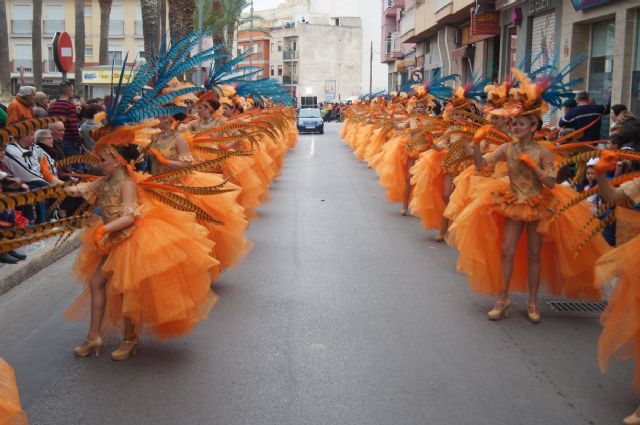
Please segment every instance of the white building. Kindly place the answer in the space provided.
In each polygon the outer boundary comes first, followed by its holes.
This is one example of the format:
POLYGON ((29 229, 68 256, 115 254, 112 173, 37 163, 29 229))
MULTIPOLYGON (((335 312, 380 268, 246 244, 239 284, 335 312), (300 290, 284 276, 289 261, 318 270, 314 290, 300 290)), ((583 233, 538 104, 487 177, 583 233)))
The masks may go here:
POLYGON ((323 1, 317 0, 289 0, 275 9, 255 12, 261 19, 255 25, 269 31, 271 36, 270 57, 270 76, 283 82, 298 99, 299 106, 310 106, 327 101, 345 101, 350 98, 361 94, 365 89, 362 83, 362 67, 363 35, 362 22, 359 16, 359 6, 356 1, 352 7, 344 10, 352 14, 338 14, 332 10, 343 12, 342 7, 332 7, 340 3, 336 0, 323 1))

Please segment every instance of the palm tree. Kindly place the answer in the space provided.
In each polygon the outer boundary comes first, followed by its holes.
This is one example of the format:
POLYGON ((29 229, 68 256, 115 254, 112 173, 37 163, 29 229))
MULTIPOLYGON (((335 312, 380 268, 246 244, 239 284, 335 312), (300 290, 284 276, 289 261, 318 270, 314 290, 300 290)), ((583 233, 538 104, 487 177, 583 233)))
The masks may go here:
POLYGON ((141 0, 141 8, 143 31, 144 44, 145 58, 149 59, 155 57, 155 54, 158 50, 158 30, 159 26, 158 13, 158 0, 141 0))
POLYGON ((76 92, 79 94, 83 94, 82 74, 81 69, 85 63, 85 21, 84 14, 85 0, 75 0, 75 82, 76 92))
POLYGON ((98 0, 100 8, 100 33, 99 56, 99 64, 108 64, 109 62, 108 52, 109 32, 109 26, 110 16, 112 4, 112 0, 98 0))
POLYGON ((158 10, 160 17, 159 40, 163 39, 167 34, 167 0, 158 0, 158 10))
MULTIPOLYGON (((232 53, 233 40, 238 27, 248 22, 248 18, 243 18, 242 14, 245 9, 251 4, 251 0, 214 0, 211 4, 207 4, 203 11, 205 29, 211 33, 214 45, 222 43, 226 43, 228 52, 232 53)), ((229 57, 220 59, 221 63, 229 60, 229 57)))
POLYGON ((35 87, 40 90, 42 89, 42 12, 43 4, 42 0, 33 0, 32 33, 32 70, 35 87))
MULTIPOLYGON (((9 64, 8 33, 8 26, 6 10, 6 1, 0 1, 0 63, 5 64, 9 64)), ((2 94, 5 98, 9 98, 11 94, 11 85, 10 70, 5 67, 0 73, 0 90, 2 90, 2 94)))
MULTIPOLYGON (((180 40, 193 31, 194 27, 194 19, 196 7, 195 0, 168 0, 170 23, 169 21, 170 31, 170 36, 172 41, 180 40)), ((214 4, 217 0, 213 0, 214 4)))

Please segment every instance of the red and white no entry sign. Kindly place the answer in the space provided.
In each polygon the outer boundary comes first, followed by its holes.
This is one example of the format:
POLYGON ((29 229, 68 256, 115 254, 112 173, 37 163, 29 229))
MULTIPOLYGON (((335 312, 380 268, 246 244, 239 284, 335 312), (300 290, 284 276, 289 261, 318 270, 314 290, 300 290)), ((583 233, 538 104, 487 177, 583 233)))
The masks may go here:
POLYGON ((73 64, 73 47, 71 38, 67 32, 57 32, 53 41, 53 45, 54 61, 59 71, 63 73, 66 73, 71 71, 73 64))

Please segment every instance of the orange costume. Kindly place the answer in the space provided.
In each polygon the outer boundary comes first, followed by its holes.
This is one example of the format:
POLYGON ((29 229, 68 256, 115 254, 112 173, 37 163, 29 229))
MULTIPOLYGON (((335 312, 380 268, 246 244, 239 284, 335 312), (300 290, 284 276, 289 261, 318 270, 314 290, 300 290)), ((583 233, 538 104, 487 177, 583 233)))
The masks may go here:
POLYGON ((124 316, 131 319, 140 331, 146 330, 160 340, 192 332, 197 322, 205 320, 217 297, 210 288, 212 278, 210 272, 218 266, 218 262, 209 255, 214 245, 207 237, 207 229, 197 223, 194 214, 160 206, 148 200, 142 191, 138 189, 138 202, 134 205, 122 204, 121 184, 130 178, 104 177, 80 189, 87 201, 96 201, 100 208, 101 220, 85 230, 81 238, 83 243, 74 266, 74 272, 77 279, 85 284, 84 291, 66 312, 67 317, 74 319, 84 319, 88 311, 90 280, 98 267, 108 277, 107 290, 107 315, 112 329, 120 325, 124 316), (96 233, 103 223, 108 223, 125 214, 136 214, 135 224, 121 231, 109 234, 104 252, 95 245, 96 233))

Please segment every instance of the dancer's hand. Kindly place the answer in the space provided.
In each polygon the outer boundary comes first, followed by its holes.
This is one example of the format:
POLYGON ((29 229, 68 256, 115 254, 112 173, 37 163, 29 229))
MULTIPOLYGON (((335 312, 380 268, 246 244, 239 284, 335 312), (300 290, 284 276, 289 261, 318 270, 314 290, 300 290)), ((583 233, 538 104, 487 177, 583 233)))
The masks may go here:
POLYGON ((615 153, 610 151, 604 150, 601 154, 600 159, 594 167, 594 171, 598 174, 604 174, 615 169, 620 159, 620 157, 615 153))
POLYGON ((171 162, 156 149, 151 147, 150 152, 156 159, 161 164, 166 166, 167 165, 171 162))
POLYGON ((537 163, 527 154, 521 154, 518 158, 518 160, 533 170, 536 170, 538 167, 537 163))
POLYGON ((476 130, 472 139, 472 143, 478 144, 482 142, 490 133, 494 128, 493 126, 489 124, 485 124, 476 130))
POLYGON ((102 251, 105 250, 105 240, 104 240, 108 233, 106 228, 103 224, 97 228, 97 229, 94 235, 94 241, 98 250, 102 251))

